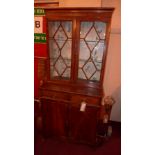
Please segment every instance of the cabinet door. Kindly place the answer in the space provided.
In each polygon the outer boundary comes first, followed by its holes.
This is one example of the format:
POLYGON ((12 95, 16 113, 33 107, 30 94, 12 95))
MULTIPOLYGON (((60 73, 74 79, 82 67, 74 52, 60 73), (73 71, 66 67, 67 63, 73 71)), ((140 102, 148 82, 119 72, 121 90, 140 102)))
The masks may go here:
POLYGON ((62 137, 66 136, 67 132, 66 122, 67 120, 66 116, 67 114, 67 104, 62 102, 50 100, 51 99, 46 99, 42 98, 41 100, 42 104, 42 108, 43 122, 43 131, 44 135, 48 137, 48 136, 57 137, 62 137))
POLYGON ((96 142, 97 122, 99 107, 97 106, 89 106, 89 104, 88 103, 84 112, 81 112, 80 110, 80 106, 78 105, 80 104, 71 106, 69 117, 70 127, 70 137, 73 141, 85 143, 90 144, 95 144, 96 142))
POLYGON ((49 20, 51 21, 48 21, 48 39, 49 49, 50 67, 50 78, 51 80, 58 79, 70 80, 71 76, 71 65, 72 39, 72 21, 56 20, 58 21, 53 20, 49 20))
POLYGON ((103 59, 103 56, 105 52, 105 47, 106 29, 106 23, 98 21, 94 21, 90 22, 86 21, 81 21, 80 24, 80 46, 79 53, 78 72, 78 79, 87 80, 97 82, 101 80, 101 75, 103 59))

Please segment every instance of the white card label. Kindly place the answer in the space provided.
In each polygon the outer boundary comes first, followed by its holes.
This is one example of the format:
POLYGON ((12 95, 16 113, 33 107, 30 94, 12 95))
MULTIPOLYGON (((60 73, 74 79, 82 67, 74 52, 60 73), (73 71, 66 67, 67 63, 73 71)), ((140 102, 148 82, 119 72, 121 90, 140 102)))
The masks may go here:
POLYGON ((83 101, 81 104, 80 109, 80 111, 84 112, 86 108, 86 105, 87 103, 83 101))

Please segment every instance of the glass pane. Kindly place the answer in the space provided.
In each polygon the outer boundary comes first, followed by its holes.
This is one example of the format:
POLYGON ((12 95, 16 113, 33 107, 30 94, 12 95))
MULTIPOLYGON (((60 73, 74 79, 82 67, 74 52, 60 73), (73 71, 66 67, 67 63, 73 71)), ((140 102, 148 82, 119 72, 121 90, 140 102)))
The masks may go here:
POLYGON ((105 51, 105 46, 104 42, 100 41, 95 47, 94 50, 93 50, 91 55, 93 60, 99 62, 103 61, 102 60, 103 54, 104 49, 105 51))
POLYGON ((55 66, 56 69, 59 75, 61 76, 64 71, 66 68, 66 66, 62 58, 63 57, 58 57, 60 58, 56 61, 55 66))
POLYGON ((95 27, 98 34, 100 38, 101 39, 105 39, 106 33, 106 23, 102 22, 95 22, 95 27))
POLYGON ((85 62, 84 58, 83 61, 81 58, 79 61, 79 68, 82 68, 84 66, 85 62))
POLYGON ((93 22, 81 22, 81 27, 80 34, 80 38, 85 38, 86 35, 93 25, 93 22))
POLYGON ((59 48, 63 48, 62 47, 67 39, 67 37, 62 27, 61 28, 60 26, 58 30, 54 36, 54 38, 56 42, 57 43, 59 48))
POLYGON ((103 56, 105 49, 105 44, 104 42, 106 30, 106 23, 102 22, 94 21, 96 22, 81 22, 80 31, 80 42, 79 61, 79 65, 78 78, 80 79, 84 79, 92 81, 99 81, 100 79, 100 73, 102 69, 102 62, 103 56))
POLYGON ((50 58, 58 58, 60 55, 60 51, 55 41, 56 40, 50 40, 49 43, 49 54, 50 58))
POLYGON ((80 48, 79 59, 82 60, 88 60, 88 59, 90 56, 90 51, 86 43, 82 38, 80 41, 80 48), (84 52, 83 53, 83 51, 84 51, 84 52))
POLYGON ((68 39, 68 40, 65 44, 61 51, 61 55, 65 61, 68 66, 71 66, 71 60, 70 62, 71 58, 71 50, 72 44, 71 39, 68 39))
POLYGON ((94 48, 95 48, 98 43, 97 41, 86 41, 87 44, 91 52, 94 48))
POLYGON ((58 77, 59 76, 57 72, 53 66, 51 64, 50 69, 50 77, 58 77))
POLYGON ((58 21, 54 22, 49 22, 48 25, 49 33, 49 37, 53 37, 55 33, 58 29, 60 25, 60 22, 58 21))
POLYGON ((92 81, 99 81, 100 79, 100 71, 96 71, 96 72, 91 78, 92 81))
POLYGON ((83 71, 81 70, 83 69, 79 69, 78 71, 79 79, 86 79, 86 77, 83 71))
POLYGON ((99 41, 99 37, 94 27, 93 27, 86 36, 85 39, 87 41, 91 41, 91 42, 95 41, 99 41))
POLYGON ((102 67, 102 62, 98 62, 94 61, 95 65, 98 71, 99 70, 100 71, 102 67))
POLYGON ((83 70, 85 73, 87 77, 87 79, 91 79, 89 78, 95 73, 96 69, 93 63, 91 62, 87 62, 85 66, 84 64, 83 70))
POLYGON ((67 68, 64 73, 63 76, 64 77, 65 77, 69 78, 70 76, 70 68, 67 68))
POLYGON ((49 33, 49 47, 50 65, 50 71, 51 79, 56 77, 59 78, 63 78, 68 79, 70 78, 71 68, 71 58, 72 40, 72 22, 68 21, 51 21, 48 23, 49 33))
POLYGON ((68 38, 72 38, 72 23, 70 22, 62 22, 62 24, 64 31, 66 34, 68 38))

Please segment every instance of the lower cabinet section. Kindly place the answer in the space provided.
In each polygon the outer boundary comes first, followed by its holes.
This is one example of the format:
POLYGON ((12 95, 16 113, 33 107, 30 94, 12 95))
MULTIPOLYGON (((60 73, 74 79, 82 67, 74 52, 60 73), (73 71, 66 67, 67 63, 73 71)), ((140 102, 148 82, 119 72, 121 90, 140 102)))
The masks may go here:
POLYGON ((53 100, 49 98, 43 97, 39 100, 41 100, 42 107, 43 127, 43 132, 44 136, 49 137, 55 137, 70 140, 70 141, 83 143, 90 144, 94 145, 96 143, 97 127, 97 123, 99 115, 99 112, 100 106, 92 104, 87 103, 84 111, 80 111, 81 105, 81 104, 77 102, 77 103, 66 101, 53 100))

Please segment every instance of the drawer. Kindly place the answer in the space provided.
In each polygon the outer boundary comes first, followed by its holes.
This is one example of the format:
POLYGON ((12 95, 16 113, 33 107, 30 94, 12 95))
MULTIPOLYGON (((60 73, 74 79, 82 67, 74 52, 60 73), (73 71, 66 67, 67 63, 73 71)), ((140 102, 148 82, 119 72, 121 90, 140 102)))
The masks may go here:
POLYGON ((82 103, 80 102, 84 101, 89 104, 94 104, 99 105, 100 103, 100 98, 90 97, 91 96, 78 95, 74 95, 71 97, 71 101, 74 103, 82 103))
POLYGON ((56 100, 65 100, 69 101, 70 99, 70 94, 61 92, 57 92, 44 90, 41 92, 41 96, 44 96, 49 97, 56 100))

